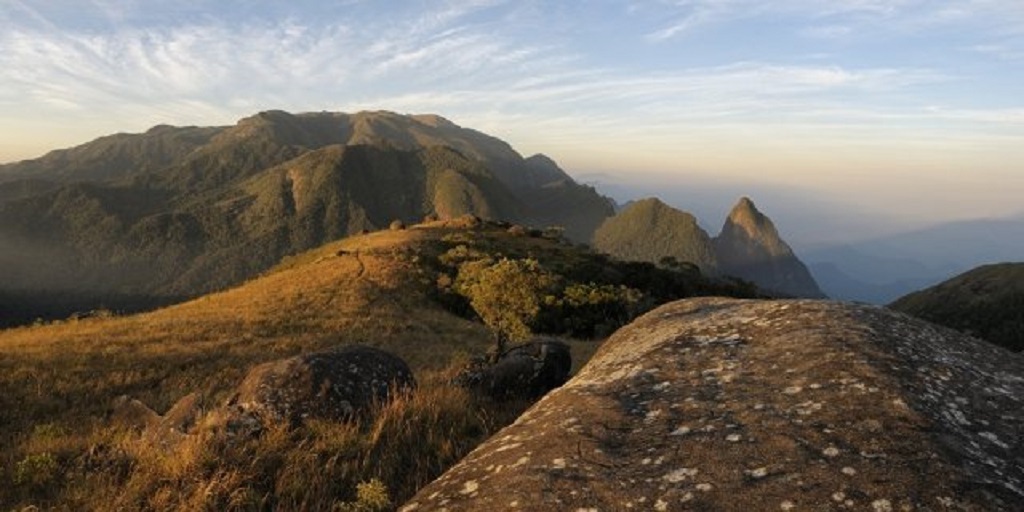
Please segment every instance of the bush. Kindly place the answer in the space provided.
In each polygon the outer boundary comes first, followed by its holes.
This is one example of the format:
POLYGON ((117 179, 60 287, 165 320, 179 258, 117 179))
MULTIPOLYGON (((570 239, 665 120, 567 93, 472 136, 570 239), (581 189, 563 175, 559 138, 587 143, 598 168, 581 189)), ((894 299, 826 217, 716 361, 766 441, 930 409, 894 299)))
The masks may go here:
POLYGON ((33 454, 28 455, 16 464, 14 478, 15 485, 27 485, 37 487, 42 487, 51 482, 57 474, 58 466, 56 459, 48 452, 33 454))
POLYGON ((536 259, 502 259, 495 263, 485 260, 467 262, 460 266, 454 289, 469 299, 474 310, 495 335, 497 353, 501 354, 506 340, 523 341, 532 336, 530 325, 538 315, 545 295, 552 289, 557 279, 542 268, 536 259))
POLYGON ((607 336, 643 312, 645 308, 643 301, 644 295, 641 291, 622 285, 616 285, 589 283, 572 283, 565 288, 554 306, 545 312, 543 324, 545 330, 568 333, 571 337, 587 339, 607 336))
POLYGON ((347 502, 339 505, 335 508, 342 512, 383 512, 391 509, 392 505, 388 493, 386 485, 378 479, 374 478, 367 482, 362 482, 357 485, 357 498, 355 502, 347 502))

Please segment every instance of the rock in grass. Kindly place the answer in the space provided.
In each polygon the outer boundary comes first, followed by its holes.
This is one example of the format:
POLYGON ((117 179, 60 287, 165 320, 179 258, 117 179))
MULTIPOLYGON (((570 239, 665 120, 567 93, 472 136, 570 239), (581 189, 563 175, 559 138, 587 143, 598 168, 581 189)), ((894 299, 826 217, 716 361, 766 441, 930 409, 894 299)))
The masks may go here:
POLYGON ((399 357, 381 350, 364 346, 350 346, 336 350, 306 354, 262 364, 252 369, 239 387, 228 406, 235 411, 257 419, 263 424, 282 423, 297 424, 307 419, 346 420, 369 408, 376 402, 388 400, 397 390, 414 386, 415 382, 408 365, 399 357))
POLYGON ((570 348, 566 343, 552 339, 539 339, 507 349, 493 364, 478 363, 463 371, 457 378, 458 382, 474 391, 496 399, 529 398, 537 398, 565 383, 571 371, 572 363, 570 348))
POLYGON ((967 336, 883 308, 823 301, 746 301, 705 297, 677 302, 656 309, 615 333, 579 373, 414 496, 401 510, 920 510, 1019 510, 1024 497, 1024 357, 967 336))

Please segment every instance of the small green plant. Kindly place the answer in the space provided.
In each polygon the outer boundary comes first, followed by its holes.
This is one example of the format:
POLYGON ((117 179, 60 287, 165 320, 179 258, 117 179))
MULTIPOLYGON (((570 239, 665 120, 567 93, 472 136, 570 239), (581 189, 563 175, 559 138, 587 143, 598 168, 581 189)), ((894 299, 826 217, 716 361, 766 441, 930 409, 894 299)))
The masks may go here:
POLYGON ((30 454, 17 463, 15 468, 14 483, 18 485, 43 486, 51 481, 55 478, 58 468, 58 464, 55 458, 48 452, 34 454, 30 454))
POLYGON ((357 483, 357 497, 356 501, 343 503, 335 507, 339 512, 382 512, 390 509, 392 506, 387 487, 381 480, 374 478, 369 481, 357 483))
POLYGON ((67 431, 61 426, 55 423, 44 423, 33 426, 33 437, 40 439, 52 440, 60 438, 67 435, 67 431))

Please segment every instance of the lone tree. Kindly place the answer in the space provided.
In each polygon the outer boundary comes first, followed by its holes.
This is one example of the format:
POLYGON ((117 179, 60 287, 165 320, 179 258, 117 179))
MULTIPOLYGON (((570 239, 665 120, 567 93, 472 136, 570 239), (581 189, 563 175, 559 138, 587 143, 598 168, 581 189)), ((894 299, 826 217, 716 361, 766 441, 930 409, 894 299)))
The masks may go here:
POLYGON ((495 358, 499 357, 504 351, 508 341, 524 341, 531 336, 530 325, 537 316, 545 296, 555 283, 555 277, 544 270, 535 259, 510 259, 504 258, 498 261, 482 260, 464 263, 460 268, 455 285, 457 291, 469 299, 472 308, 493 333, 495 342, 495 358))

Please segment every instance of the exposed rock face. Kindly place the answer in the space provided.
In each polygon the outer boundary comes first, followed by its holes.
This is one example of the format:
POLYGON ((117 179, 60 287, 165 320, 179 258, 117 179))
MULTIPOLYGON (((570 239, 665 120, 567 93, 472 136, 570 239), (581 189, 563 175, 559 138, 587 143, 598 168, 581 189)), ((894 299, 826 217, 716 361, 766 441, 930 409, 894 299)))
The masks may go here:
POLYGON ((931 510, 1019 510, 1024 497, 1024 357, 949 330, 881 308, 821 301, 748 301, 703 298, 676 302, 654 310, 612 336, 584 369, 414 497, 401 510, 931 510))
POLYGON ((343 420, 371 406, 375 401, 387 399, 398 388, 414 386, 415 382, 407 364, 396 356, 380 350, 363 346, 352 346, 332 351, 307 354, 259 365, 250 371, 229 404, 234 413, 258 418, 262 424, 285 422, 296 423, 308 418, 343 420))
POLYGON ((462 373, 457 379, 463 385, 497 399, 504 399, 518 397, 539 397, 565 383, 571 370, 572 362, 570 347, 561 341, 550 339, 540 339, 510 348, 492 364, 475 365, 462 373))
POLYGON ((693 215, 671 207, 656 198, 648 198, 632 203, 622 211, 605 221, 594 233, 593 244, 595 249, 623 260, 659 263, 663 258, 670 257, 679 262, 687 262, 695 265, 707 274, 716 274, 718 266, 715 250, 710 237, 699 225, 693 215))
POLYGON ((790 247, 783 241, 771 220, 760 212, 749 198, 743 197, 732 209, 720 233, 713 241, 721 272, 748 280, 767 290, 794 297, 823 298, 823 294, 807 268, 795 255, 790 247))

